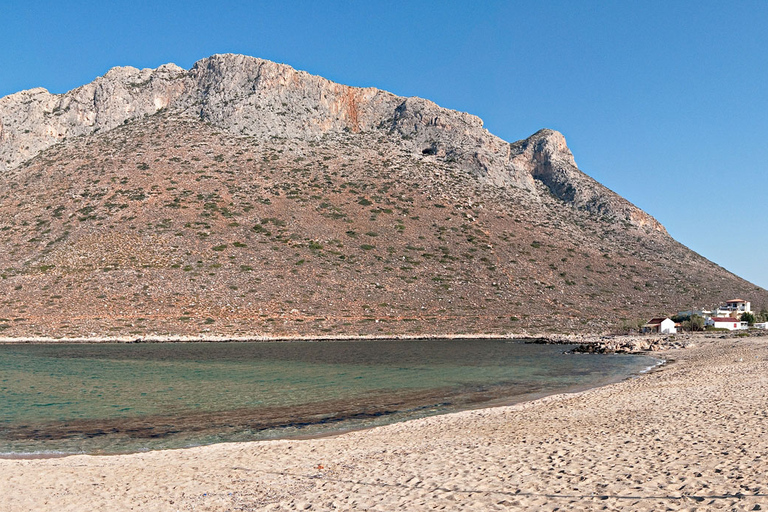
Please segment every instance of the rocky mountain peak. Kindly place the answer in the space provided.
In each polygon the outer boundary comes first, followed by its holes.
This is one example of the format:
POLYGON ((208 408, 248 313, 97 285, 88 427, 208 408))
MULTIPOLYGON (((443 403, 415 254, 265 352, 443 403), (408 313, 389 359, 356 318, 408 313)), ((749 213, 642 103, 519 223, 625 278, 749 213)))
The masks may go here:
POLYGON ((730 274, 674 241, 654 219, 580 171, 562 133, 545 129, 512 144, 488 132, 479 117, 443 108, 426 99, 401 97, 373 88, 348 87, 278 63, 237 55, 213 55, 186 71, 170 63, 155 69, 115 68, 90 83, 62 95, 35 88, 0 99, 0 295, 0 330, 6 336, 160 335, 255 335, 502 333, 602 329, 619 324, 636 325, 663 311, 672 312, 738 295, 768 304, 768 293, 730 274))
POLYGON ((567 144, 564 136, 560 132, 549 129, 542 129, 527 139, 528 145, 532 147, 532 152, 534 160, 541 162, 558 162, 563 165, 567 165, 577 167, 573 156, 567 144))
POLYGON ((45 149, 68 138, 111 129, 122 124, 127 120, 154 113, 174 103, 186 91, 186 85, 181 79, 187 72, 171 63, 155 69, 139 69, 132 67, 116 67, 109 70, 104 76, 64 94, 52 94, 41 87, 0 98, 0 172, 13 168, 45 149))
POLYGON ((416 97, 404 98, 378 89, 350 87, 271 61, 236 54, 218 54, 198 61, 188 72, 172 63, 153 69, 115 67, 88 84, 63 94, 51 94, 43 89, 32 89, 0 99, 0 172, 12 169, 48 147, 68 138, 112 129, 128 121, 168 109, 189 117, 208 122, 236 136, 242 135, 265 139, 275 138, 317 140, 329 134, 379 132, 382 136, 397 137, 401 146, 418 158, 457 165, 471 172, 481 181, 497 187, 511 187, 527 190, 535 200, 539 192, 536 182, 542 182, 555 197, 572 206, 604 216, 663 231, 660 223, 582 173, 578 168, 562 134, 552 130, 542 130, 527 139, 511 144, 489 133, 478 116, 443 108, 428 100, 416 97))
POLYGON ((520 172, 527 172, 536 180, 544 184, 554 197, 578 209, 585 210, 599 216, 620 221, 666 233, 665 229, 657 220, 628 201, 599 183, 579 170, 563 135, 555 130, 542 129, 527 139, 511 144, 511 165, 520 172))

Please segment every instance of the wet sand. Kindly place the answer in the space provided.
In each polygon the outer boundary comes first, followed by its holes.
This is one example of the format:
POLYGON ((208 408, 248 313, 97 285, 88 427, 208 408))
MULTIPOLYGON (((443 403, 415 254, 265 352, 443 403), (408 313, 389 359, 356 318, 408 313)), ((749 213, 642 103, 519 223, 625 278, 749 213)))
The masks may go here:
POLYGON ((663 354, 677 361, 647 375, 576 394, 557 395, 518 405, 462 412, 317 439, 224 444, 188 449, 113 456, 75 456, 48 459, 0 460, 0 510, 194 510, 198 511, 263 510, 768 510, 768 338, 698 339, 695 347, 663 354))

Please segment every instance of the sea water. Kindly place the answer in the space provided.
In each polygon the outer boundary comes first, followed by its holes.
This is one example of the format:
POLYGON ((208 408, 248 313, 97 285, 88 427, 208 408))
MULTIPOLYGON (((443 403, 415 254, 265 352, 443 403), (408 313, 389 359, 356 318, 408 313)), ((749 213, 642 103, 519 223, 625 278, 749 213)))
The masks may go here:
POLYGON ((358 341, 211 343, 0 345, 0 454, 115 453, 183 447, 211 443, 319 435, 482 406, 513 403, 553 393, 587 388, 626 378, 658 363, 648 356, 565 354, 569 346, 533 344, 501 340, 470 339, 414 341, 382 340, 358 341))

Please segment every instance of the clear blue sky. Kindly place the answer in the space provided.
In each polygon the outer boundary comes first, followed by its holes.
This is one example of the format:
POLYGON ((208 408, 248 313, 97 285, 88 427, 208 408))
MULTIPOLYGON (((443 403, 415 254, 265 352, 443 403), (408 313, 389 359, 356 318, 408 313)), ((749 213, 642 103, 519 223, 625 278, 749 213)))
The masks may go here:
POLYGON ((392 1, 388 2, 340 1, 132 1, 28 2, 0 0, 0 96, 40 85, 58 94, 88 82, 117 64, 151 68, 170 61, 188 69, 197 60, 215 53, 241 53, 277 61, 350 85, 379 87, 401 95, 426 97, 443 106, 477 114, 491 132, 509 141, 521 139, 546 126, 563 132, 581 169, 658 218, 674 237, 706 257, 761 286, 768 287, 768 61, 768 1, 546 1, 542 2, 392 1))

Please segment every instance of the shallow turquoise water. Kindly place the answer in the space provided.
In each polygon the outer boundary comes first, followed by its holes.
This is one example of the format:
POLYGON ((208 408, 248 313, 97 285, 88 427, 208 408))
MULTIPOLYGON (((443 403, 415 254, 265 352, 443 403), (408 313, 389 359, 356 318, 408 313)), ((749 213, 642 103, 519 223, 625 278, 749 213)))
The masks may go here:
POLYGON ((537 396, 612 382, 652 366, 657 362, 648 356, 562 354, 570 347, 477 339, 469 340, 317 342, 114 344, 82 345, 0 345, 0 454, 52 452, 71 453, 109 453, 188 446, 216 442, 310 435, 387 423, 411 418, 498 403, 512 403, 537 396))

